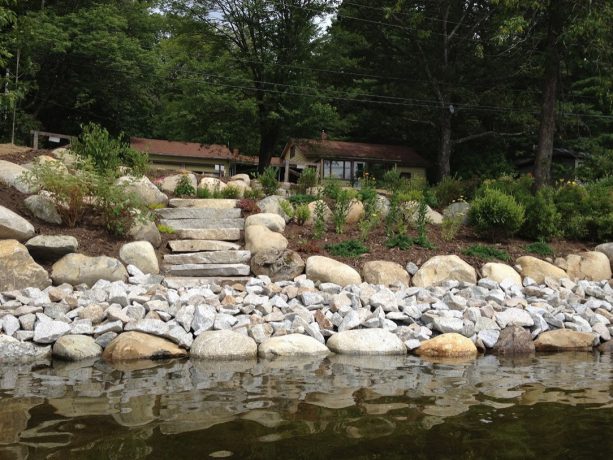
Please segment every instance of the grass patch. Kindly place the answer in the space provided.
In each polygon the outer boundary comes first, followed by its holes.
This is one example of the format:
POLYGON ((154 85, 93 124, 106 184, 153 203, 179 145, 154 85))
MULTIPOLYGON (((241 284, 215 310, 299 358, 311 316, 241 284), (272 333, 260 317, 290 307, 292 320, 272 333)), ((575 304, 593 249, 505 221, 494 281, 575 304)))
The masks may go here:
POLYGON ((162 224, 158 224, 157 227, 159 232, 165 234, 174 234, 175 232, 175 231, 172 227, 165 225, 162 224))
POLYGON ((385 243, 386 247, 391 248, 399 248, 403 250, 409 249, 414 243, 413 239, 406 235, 401 234, 395 235, 388 238, 385 243))
POLYGON ((537 241, 526 246, 526 250, 527 252, 541 256, 554 256, 554 250, 550 245, 543 241, 537 241))
POLYGON ((307 204, 311 202, 316 201, 317 197, 313 195, 303 194, 298 194, 287 197, 287 200, 294 205, 296 205, 307 204))
POLYGON ((356 257, 369 252, 369 249, 359 241, 355 240, 349 240, 336 244, 330 244, 325 246, 326 249, 331 255, 341 257, 356 257))
POLYGON ((499 260, 507 262, 511 259, 510 255, 504 250, 500 250, 490 246, 480 245, 473 245, 463 251, 463 254, 470 256, 476 257, 485 260, 499 260))

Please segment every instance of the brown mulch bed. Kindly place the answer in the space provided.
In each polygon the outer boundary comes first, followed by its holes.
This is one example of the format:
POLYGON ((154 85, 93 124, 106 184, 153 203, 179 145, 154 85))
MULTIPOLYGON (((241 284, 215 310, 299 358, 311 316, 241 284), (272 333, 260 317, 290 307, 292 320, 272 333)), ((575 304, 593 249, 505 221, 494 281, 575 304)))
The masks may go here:
POLYGON ((10 144, 0 144, 0 160, 10 161, 17 164, 23 164, 28 163, 32 161, 37 157, 41 155, 51 155, 50 151, 44 150, 32 150, 27 148, 15 146, 10 146, 10 144))

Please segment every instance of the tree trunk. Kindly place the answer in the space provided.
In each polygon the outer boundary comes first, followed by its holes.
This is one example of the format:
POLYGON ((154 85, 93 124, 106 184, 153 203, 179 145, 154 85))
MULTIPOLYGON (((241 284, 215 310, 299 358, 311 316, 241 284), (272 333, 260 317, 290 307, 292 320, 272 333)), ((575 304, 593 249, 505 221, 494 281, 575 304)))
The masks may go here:
POLYGON ((437 180, 439 181, 450 175, 450 162, 452 150, 452 142, 451 137, 452 135, 451 120, 452 115, 447 108, 443 108, 441 113, 440 126, 440 136, 438 156, 437 175, 437 180))
POLYGON ((260 127, 260 143, 258 167, 258 172, 262 173, 265 168, 269 166, 278 140, 279 130, 277 127, 265 124, 260 127))

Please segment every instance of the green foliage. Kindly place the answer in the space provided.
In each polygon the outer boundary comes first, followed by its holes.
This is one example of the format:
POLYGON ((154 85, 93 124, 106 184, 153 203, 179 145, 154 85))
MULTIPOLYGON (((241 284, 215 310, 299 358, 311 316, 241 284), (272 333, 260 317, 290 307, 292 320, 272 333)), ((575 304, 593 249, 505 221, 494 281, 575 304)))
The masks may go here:
POLYGON ((321 239, 326 231, 326 211, 327 211, 325 202, 321 198, 321 196, 318 196, 318 200, 315 202, 314 215, 313 231, 313 235, 315 239, 321 239))
POLYGON ((123 187, 117 186, 106 176, 98 176, 95 193, 96 199, 96 207, 101 213, 105 227, 110 234, 117 237, 121 237, 126 235, 132 227, 136 221, 145 221, 152 220, 152 217, 144 202, 137 195, 129 193, 127 195, 123 187))
POLYGON ((511 259, 510 255, 506 251, 495 248, 494 247, 476 244, 477 245, 472 245, 463 251, 464 254, 470 256, 479 258, 485 260, 495 260, 495 259, 507 262, 511 259))
POLYGON ((434 187, 433 192, 436 198, 438 205, 443 208, 456 201, 466 199, 469 195, 469 187, 466 181, 453 177, 445 177, 434 187))
POLYGON ((391 248, 398 248, 403 250, 407 250, 412 246, 414 242, 412 238, 411 238, 405 234, 396 234, 396 235, 389 236, 385 242, 386 247, 391 248))
POLYGON ((288 201, 295 205, 307 204, 316 200, 318 198, 317 197, 313 195, 303 194, 297 194, 288 197, 288 201))
POLYGON ((163 234, 168 234, 170 235, 175 233, 175 230, 171 227, 166 225, 160 224, 158 224, 157 227, 159 232, 163 234))
POLYGON ((245 199, 258 200, 264 197, 263 192, 262 190, 254 188, 250 189, 245 189, 243 196, 245 199))
POLYGON ((556 207, 554 200, 554 191, 548 187, 543 187, 527 202, 525 215, 526 219, 521 229, 521 235, 534 240, 542 240, 546 241, 560 234, 561 216, 556 207))
POLYGON ((174 195, 177 197, 187 197, 196 195, 196 191, 193 185, 190 178, 188 174, 183 174, 180 178, 174 190, 174 195))
POLYGON ((279 187, 279 182, 277 178, 279 171, 276 167, 268 166, 270 167, 265 168, 263 172, 257 177, 261 185, 264 192, 267 196, 274 195, 279 187))
POLYGON ((404 180, 401 176, 400 171, 396 168, 392 168, 384 173, 382 180, 383 185, 385 189, 393 193, 401 191, 403 187, 404 180))
POLYGON ((286 200, 280 200, 279 202, 279 206, 284 213, 290 218, 288 219, 293 219, 295 214, 295 212, 294 208, 290 202, 286 200))
POLYGON ((454 216, 444 216, 441 227, 441 236, 444 241, 449 242, 454 240, 462 225, 463 224, 464 216, 460 215, 454 216))
POLYGON ((209 188, 205 186, 203 187, 198 187, 196 191, 196 194, 197 198, 201 199, 205 199, 214 198, 214 192, 209 189, 209 188))
POLYGON ((302 170, 301 174, 298 180, 298 187, 301 193, 305 193, 310 188, 316 187, 318 183, 319 178, 317 173, 317 169, 309 167, 302 170))
POLYGON ((514 235, 521 227, 525 220, 525 210, 523 206, 517 202, 514 197, 494 188, 485 188, 472 203, 469 213, 469 223, 474 226, 477 233, 494 241, 514 235))
POLYGON ((515 198, 517 202, 525 206, 532 198, 532 191, 534 180, 532 176, 528 175, 523 175, 517 178, 515 178, 509 175, 505 175, 495 179, 489 180, 485 180, 482 187, 476 192, 476 195, 482 194, 483 190, 494 189, 502 192, 515 198))
POLYGON ((337 200, 338 196, 342 190, 341 181, 337 179, 327 179, 324 184, 323 196, 332 200, 337 200))
POLYGON ((295 208, 294 219, 298 225, 304 225, 307 220, 311 217, 311 212, 309 207, 308 204, 302 204, 298 206, 295 208))
POLYGON ((227 185, 226 187, 221 190, 221 196, 222 198, 231 199, 237 199, 241 197, 241 189, 233 185, 227 185))
POLYGON ((355 195, 352 190, 343 189, 338 192, 337 197, 332 209, 332 215, 335 227, 336 234, 340 234, 344 233, 346 223, 346 219, 353 199, 355 195))
POLYGON ((541 257, 554 256, 554 250, 546 242, 542 241, 539 241, 528 244, 526 247, 526 252, 534 254, 541 256, 541 257))
POLYGON ((326 249, 331 255, 339 257, 357 257, 370 251, 362 242, 355 240, 348 240, 343 242, 335 244, 330 244, 325 246, 326 249))
POLYGON ((432 248, 431 244, 427 238, 427 228, 426 226, 428 222, 427 216, 428 207, 425 194, 421 201, 419 201, 416 214, 416 225, 418 233, 417 239, 415 240, 416 244, 426 248, 432 248))

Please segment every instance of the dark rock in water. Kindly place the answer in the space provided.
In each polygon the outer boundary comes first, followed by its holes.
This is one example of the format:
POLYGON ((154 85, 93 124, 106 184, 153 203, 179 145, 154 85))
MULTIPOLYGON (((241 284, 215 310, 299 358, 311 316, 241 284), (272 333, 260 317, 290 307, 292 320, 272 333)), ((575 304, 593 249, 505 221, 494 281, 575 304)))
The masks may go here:
POLYGON ((535 352, 535 346, 529 331, 519 326, 509 326, 501 331, 499 339, 493 348, 493 353, 498 354, 510 355, 511 354, 526 354, 535 352))
POLYGON ((259 252, 251 259, 251 271, 256 275, 266 275, 273 281, 290 280, 303 273, 305 264, 299 254, 294 251, 286 249, 282 250, 276 249, 272 249, 259 252))
POLYGON ((598 348, 598 349, 600 352, 609 353, 613 353, 613 340, 610 340, 606 342, 601 344, 598 348))

